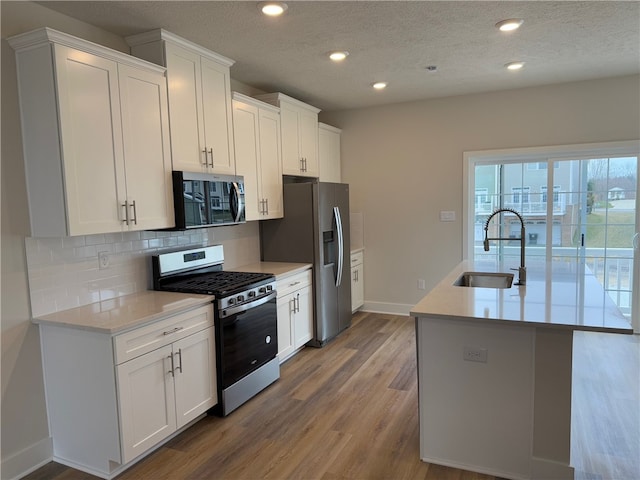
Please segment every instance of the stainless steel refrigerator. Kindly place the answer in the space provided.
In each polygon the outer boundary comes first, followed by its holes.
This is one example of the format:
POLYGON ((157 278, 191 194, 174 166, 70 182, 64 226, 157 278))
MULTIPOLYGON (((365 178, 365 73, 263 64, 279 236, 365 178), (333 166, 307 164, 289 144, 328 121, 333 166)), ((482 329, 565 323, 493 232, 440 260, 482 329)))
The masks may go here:
POLYGON ((314 182, 312 183, 284 183, 284 218, 260 222, 261 251, 262 261, 277 261, 311 263, 313 267, 314 315, 314 337, 307 345, 320 347, 351 325, 350 239, 349 212, 349 184, 314 182))

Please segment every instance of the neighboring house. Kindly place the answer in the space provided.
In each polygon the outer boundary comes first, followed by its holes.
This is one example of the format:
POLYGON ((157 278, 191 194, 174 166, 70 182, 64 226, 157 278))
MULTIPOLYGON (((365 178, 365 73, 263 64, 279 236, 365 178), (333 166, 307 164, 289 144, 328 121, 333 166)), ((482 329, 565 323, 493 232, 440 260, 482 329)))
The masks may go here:
POLYGON ((622 200, 626 198, 625 196, 625 192, 622 188, 618 187, 614 187, 608 190, 608 200, 622 200))
MULTIPOLYGON (((553 203, 553 245, 570 245, 574 236, 580 204, 580 191, 586 191, 586 187, 580 188, 579 161, 554 162, 553 185, 553 193, 548 192, 547 179, 547 162, 540 162, 497 165, 480 167, 476 171, 475 205, 476 209, 476 240, 481 241, 484 235, 483 228, 487 216, 494 210, 501 207, 511 208, 521 213, 524 219, 527 233, 527 244, 546 244, 547 210, 548 201, 553 203)), ((508 230, 502 233, 507 236, 520 237, 520 225, 517 219, 507 220, 508 230), (512 224, 514 233, 511 233, 512 224)))

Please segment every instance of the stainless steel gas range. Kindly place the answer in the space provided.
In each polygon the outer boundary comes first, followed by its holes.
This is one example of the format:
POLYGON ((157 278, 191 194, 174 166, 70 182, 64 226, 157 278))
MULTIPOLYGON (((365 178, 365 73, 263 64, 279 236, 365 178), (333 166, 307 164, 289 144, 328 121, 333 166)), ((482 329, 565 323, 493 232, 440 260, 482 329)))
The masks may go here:
POLYGON ((224 256, 222 245, 199 248, 160 254, 152 257, 152 264, 154 289, 159 290, 214 295, 218 397, 219 403, 212 412, 218 415, 226 416, 280 377, 277 340, 277 307, 274 275, 261 273, 223 271, 224 256))

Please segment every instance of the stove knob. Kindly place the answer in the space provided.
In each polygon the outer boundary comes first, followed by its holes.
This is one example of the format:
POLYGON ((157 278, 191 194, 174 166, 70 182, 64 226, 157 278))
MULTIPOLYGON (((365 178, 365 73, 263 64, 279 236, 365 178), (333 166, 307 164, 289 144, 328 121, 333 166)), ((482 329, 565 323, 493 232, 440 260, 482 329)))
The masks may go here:
POLYGON ((237 297, 237 301, 240 302, 244 301, 245 299, 244 295, 238 295, 237 297))
POLYGON ((248 293, 248 297, 251 298, 256 296, 256 292, 255 291, 251 291, 248 293))
POLYGON ((235 304, 235 300, 234 298, 230 298, 229 300, 228 298, 228 304, 231 305, 235 304))
POLYGON ((265 287, 260 287, 258 291, 260 292, 258 293, 266 293, 266 291, 267 291, 265 287))
POLYGON ((273 287, 270 285, 269 285, 266 287, 267 291, 272 291, 273 287))

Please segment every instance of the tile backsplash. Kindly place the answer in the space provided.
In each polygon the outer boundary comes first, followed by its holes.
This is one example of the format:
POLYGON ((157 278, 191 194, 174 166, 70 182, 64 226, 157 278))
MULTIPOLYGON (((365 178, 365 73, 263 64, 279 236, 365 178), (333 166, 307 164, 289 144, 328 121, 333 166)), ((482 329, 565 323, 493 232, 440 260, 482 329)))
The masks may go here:
POLYGON ((184 232, 154 231, 129 232, 56 238, 26 238, 25 242, 32 316, 35 317, 151 289, 151 256, 156 253, 183 248, 220 244, 224 245, 225 269, 260 261, 258 222, 250 222, 242 225, 189 230, 184 232), (104 252, 108 257, 108 267, 100 269, 99 254, 104 252))

